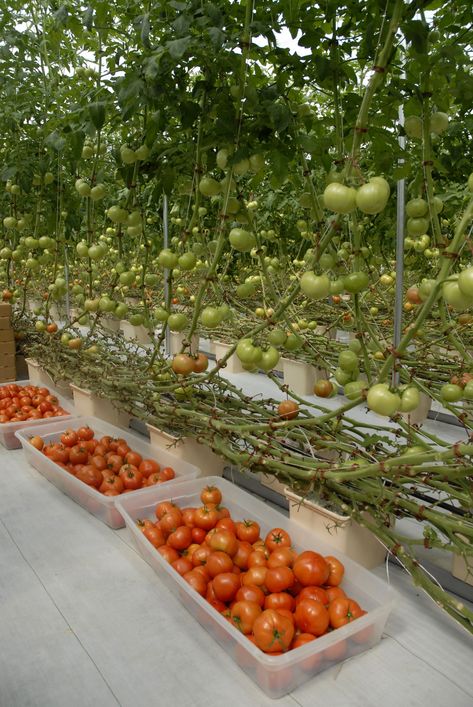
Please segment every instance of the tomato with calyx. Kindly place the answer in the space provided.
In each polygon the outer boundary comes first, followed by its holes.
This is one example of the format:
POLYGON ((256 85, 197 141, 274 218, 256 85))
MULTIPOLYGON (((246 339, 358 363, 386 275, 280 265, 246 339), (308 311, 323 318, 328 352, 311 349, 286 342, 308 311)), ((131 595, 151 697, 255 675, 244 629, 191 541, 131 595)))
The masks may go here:
POLYGON ((256 645, 266 653, 285 652, 289 649, 293 639, 295 629, 293 624, 290 619, 280 614, 275 609, 266 609, 255 620, 253 626, 253 633, 256 645))
POLYGON ((262 608, 257 602, 245 600, 241 600, 234 603, 231 609, 231 623, 241 632, 246 635, 252 632, 255 620, 259 617, 262 612, 262 608))
POLYGON ((143 477, 148 478, 151 474, 155 473, 159 473, 160 469, 160 465, 156 461, 149 459, 143 459, 138 467, 139 471, 142 473, 143 477))
POLYGON ((248 542, 249 543, 253 543, 257 541, 259 537, 260 533, 260 528, 259 524, 255 521, 247 519, 236 523, 235 528, 236 535, 239 540, 248 542))
POLYGON ((167 544, 177 550, 180 551, 187 549, 191 544, 192 540, 192 536, 191 529, 186 526, 187 525, 183 525, 178 527, 168 536, 167 540, 167 544))
POLYGON ((288 532, 281 528, 274 528, 269 531, 266 537, 264 542, 265 546, 270 553, 277 549, 284 547, 291 547, 292 542, 288 532))
POLYGON ((80 427, 77 431, 77 435, 80 441, 81 440, 90 440, 94 437, 94 433, 92 429, 91 428, 87 426, 82 426, 84 427, 80 427))
POLYGON ((337 598, 332 601, 329 606, 329 610, 330 625, 335 629, 345 625, 360 617, 366 613, 359 605, 357 602, 347 597, 343 598, 337 598))
POLYGON ((222 494, 219 488, 215 486, 207 486, 202 489, 200 496, 201 501, 204 505, 213 504, 217 505, 221 503, 222 499, 222 494))
POLYGON ((196 526, 205 530, 210 530, 215 527, 218 520, 218 511, 214 508, 210 508, 206 506, 201 507, 196 509, 194 515, 194 522, 196 526))

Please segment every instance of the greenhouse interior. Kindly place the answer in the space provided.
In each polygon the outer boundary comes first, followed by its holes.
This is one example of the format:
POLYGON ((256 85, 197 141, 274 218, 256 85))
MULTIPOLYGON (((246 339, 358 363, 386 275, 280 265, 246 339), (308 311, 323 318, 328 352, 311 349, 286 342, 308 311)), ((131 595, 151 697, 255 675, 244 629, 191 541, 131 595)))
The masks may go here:
POLYGON ((0 0, 0 707, 210 707, 310 706, 353 707, 469 707, 473 706, 473 19, 471 0, 115 0, 0 0))

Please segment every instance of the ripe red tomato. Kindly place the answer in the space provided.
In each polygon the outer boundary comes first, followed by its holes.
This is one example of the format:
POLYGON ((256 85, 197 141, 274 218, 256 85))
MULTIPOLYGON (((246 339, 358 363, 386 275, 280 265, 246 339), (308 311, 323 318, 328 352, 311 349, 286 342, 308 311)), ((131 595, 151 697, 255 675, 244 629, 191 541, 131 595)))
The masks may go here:
POLYGON ((325 590, 326 595, 328 599, 329 603, 331 603, 334 599, 339 598, 343 598, 347 596, 342 588, 337 586, 338 587, 327 587, 325 590))
POLYGON ((283 566, 284 567, 268 568, 267 570, 265 582, 267 588, 270 593, 277 592, 282 592, 285 590, 290 588, 294 583, 294 574, 291 568, 283 566))
POLYGON ((130 464, 126 464, 121 467, 119 474, 119 477, 122 479, 125 489, 131 490, 135 490, 141 488, 143 481, 143 477, 141 473, 136 467, 130 464))
POLYGON ((207 505, 212 503, 216 505, 220 504, 222 500, 222 495, 221 490, 214 486, 206 486, 201 492, 200 497, 203 505, 207 505))
POLYGON ((173 548, 165 544, 158 548, 158 552, 162 555, 164 559, 170 563, 174 562, 175 560, 179 559, 179 553, 173 548))
POLYGON ((295 616, 295 622, 298 629, 303 633, 311 633, 317 636, 321 636, 326 632, 330 622, 329 617, 329 613, 320 601, 312 599, 305 599, 296 605, 295 616))
POLYGON ((233 560, 228 554, 222 551, 215 551, 210 553, 206 560, 206 568, 209 574, 212 578, 223 572, 231 572, 233 568, 233 560))
POLYGON ((282 547, 275 550, 270 554, 268 558, 267 563, 268 568, 281 567, 283 566, 292 567, 297 555, 296 551, 289 547, 282 547))
POLYGON ((256 619, 253 625, 253 633, 256 645, 262 650, 267 653, 286 652, 291 645, 294 634, 294 626, 290 619, 280 614, 276 611, 272 609, 266 609, 256 619))
POLYGON ((205 506, 196 509, 194 515, 194 522, 196 526, 208 531, 215 527, 218 520, 218 514, 215 508, 209 508, 205 506))
POLYGON ((251 520, 244 520, 235 524, 235 531, 238 539, 249 543, 253 543, 257 541, 259 537, 260 533, 260 528, 259 524, 255 521, 251 520))
POLYGON ((159 473, 160 469, 160 465, 156 461, 149 459, 145 459, 141 461, 138 467, 140 471, 146 479, 152 474, 159 473))
POLYGON ((245 600, 241 600, 234 603, 231 609, 231 623, 244 634, 251 634, 255 620, 262 612, 261 606, 256 602, 245 600))
POLYGON ((240 541, 238 545, 238 549, 236 553, 233 557, 233 563, 242 570, 247 570, 249 566, 248 562, 249 558, 253 551, 252 547, 249 543, 244 541, 240 541))
MULTIPOLYGON (((126 452, 124 457, 125 463, 138 467, 139 467, 142 461, 143 461, 142 456, 138 453, 133 451, 129 451, 127 452, 126 452)), ((118 449, 117 452, 119 453, 118 449)))
POLYGON ((320 586, 326 584, 330 571, 329 565, 321 555, 312 551, 305 551, 298 555, 293 565, 293 571, 296 578, 303 586, 320 586))
POLYGON ((192 561, 187 558, 182 556, 171 562, 171 566, 182 576, 193 569, 192 561))
POLYGON ((77 431, 78 438, 81 440, 90 440, 94 437, 94 433, 92 429, 91 428, 87 426, 82 426, 84 427, 80 427, 77 431))
POLYGON ((183 525, 182 520, 182 514, 179 508, 175 507, 168 510, 162 518, 160 519, 159 524, 160 527, 167 536, 174 531, 179 526, 183 525))
POLYGON ((361 608, 357 602, 349 598, 336 598, 330 603, 328 613, 329 613, 330 625, 334 628, 338 628, 351 622, 365 613, 361 608))
POLYGON ((42 450, 44 445, 44 440, 39 436, 38 435, 31 437, 29 440, 30 444, 40 451, 42 450))
POLYGON ((214 577, 212 581, 213 589, 216 598, 225 603, 233 601, 240 586, 240 580, 239 575, 237 575, 232 572, 223 572, 214 577))
POLYGON ((190 546, 192 541, 191 529, 185 525, 183 525, 178 527, 168 536, 167 540, 167 544, 175 549, 180 551, 184 550, 190 546))
POLYGON ((238 549, 238 541, 235 535, 231 531, 223 529, 224 530, 216 529, 208 543, 212 550, 217 551, 222 551, 226 553, 231 557, 235 555, 238 549))
POLYGON ((155 548, 159 548, 165 544, 165 540, 164 535, 160 529, 153 525, 149 527, 144 528, 143 533, 145 536, 151 543, 155 548))
POLYGON ((259 587, 265 594, 268 593, 265 583, 267 568, 259 566, 250 567, 249 570, 241 576, 241 581, 242 585, 250 585, 259 587))
POLYGON ((329 599, 326 591, 322 588, 318 586, 305 586, 299 593, 296 598, 297 605, 301 601, 308 598, 320 601, 326 608, 329 604, 329 599))
POLYGON ((183 575, 183 579, 196 591, 202 596, 204 597, 206 593, 207 587, 207 582, 205 578, 197 571, 194 569, 187 572, 183 575))
POLYGON ((277 549, 284 547, 290 547, 292 543, 289 534, 284 529, 278 528, 273 528, 267 535, 264 542, 267 549, 270 553, 277 549))
POLYGON ((290 612, 294 610, 295 603, 295 599, 291 595, 286 592, 280 591, 282 592, 273 592, 269 594, 265 597, 264 608, 267 609, 274 609, 278 611, 282 610, 286 610, 290 612))
POLYGON ((121 494, 124 490, 124 486, 122 480, 118 476, 108 473, 107 472, 107 476, 103 476, 103 480, 99 488, 102 493, 109 491, 114 491, 118 494, 121 494))
POLYGON ((332 586, 338 586, 341 582, 343 578, 344 574, 344 566, 338 559, 333 556, 326 556, 325 559, 329 566, 329 576, 326 581, 327 585, 332 586))
POLYGON ((72 464, 86 464, 88 460, 88 453, 86 449, 78 444, 77 444, 69 448, 69 459, 72 464))
POLYGON ((261 588, 253 585, 242 585, 238 591, 235 597, 236 601, 240 601, 247 600, 252 602, 256 602, 259 606, 263 607, 265 600, 265 595, 261 588))
POLYGON ((99 488, 103 481, 103 477, 101 472, 97 469, 91 465, 86 465, 84 464, 76 474, 76 478, 82 481, 86 484, 95 488, 99 488))

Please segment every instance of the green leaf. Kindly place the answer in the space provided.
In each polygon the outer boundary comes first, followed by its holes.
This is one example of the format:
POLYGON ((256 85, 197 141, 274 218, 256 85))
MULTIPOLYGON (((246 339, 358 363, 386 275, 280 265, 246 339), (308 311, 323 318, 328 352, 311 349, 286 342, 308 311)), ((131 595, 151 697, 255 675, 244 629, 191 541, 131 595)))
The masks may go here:
POLYGON ((88 31, 91 31, 93 27, 93 22, 94 12, 93 8, 90 6, 85 9, 85 10, 83 14, 83 24, 88 31))
POLYGON ((288 172, 288 158, 284 154, 277 150, 273 150, 270 155, 270 159, 272 167, 273 173, 271 178, 271 182, 274 187, 279 186, 286 180, 288 172))
POLYGON ((298 141, 300 145, 305 152, 311 153, 319 151, 319 142, 316 137, 306 134, 302 134, 298 136, 298 141))
POLYGON ((190 128, 194 123, 200 114, 201 110, 199 104, 191 101, 183 101, 180 105, 181 118, 182 126, 185 128, 190 128))
POLYGON ((267 111, 274 129, 279 132, 283 132, 288 126, 290 122, 291 118, 291 114, 289 110, 285 105, 276 102, 270 105, 267 109, 267 111))
POLYGON ((59 152, 63 149, 66 142, 65 138, 60 135, 58 131, 54 131, 48 135, 45 140, 45 145, 59 152))
POLYGON ((63 4, 58 9, 53 15, 54 21, 55 19, 56 24, 60 25, 64 25, 67 23, 68 15, 68 11, 67 6, 63 4))
POLYGON ((393 170, 392 176, 395 181, 401 180, 409 177, 411 173, 411 166, 408 162, 404 162, 406 163, 400 165, 393 170))
POLYGON ((150 29, 150 20, 149 13, 145 13, 143 16, 141 26, 141 39, 142 43, 145 48, 150 49, 151 47, 149 39, 150 29))
POLYGON ((212 44, 216 46, 221 46, 225 40, 225 34, 222 30, 217 27, 209 27, 208 31, 212 44))
POLYGON ((184 54, 187 50, 192 40, 193 39, 188 36, 183 38, 167 42, 166 45, 170 55, 175 59, 180 59, 184 54))
POLYGON ((99 131, 101 130, 104 124, 106 111, 104 102, 96 102, 90 104, 89 108, 89 112, 91 120, 95 128, 99 131))

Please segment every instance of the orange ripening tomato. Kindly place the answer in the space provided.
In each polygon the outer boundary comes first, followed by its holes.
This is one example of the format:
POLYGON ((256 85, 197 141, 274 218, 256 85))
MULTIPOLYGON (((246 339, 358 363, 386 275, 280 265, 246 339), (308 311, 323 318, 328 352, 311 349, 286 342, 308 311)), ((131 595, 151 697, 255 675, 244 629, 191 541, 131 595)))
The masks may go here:
POLYGON ((256 602, 245 600, 241 600, 234 603, 231 609, 231 623, 244 634, 251 634, 255 620, 259 617, 262 612, 261 606, 256 602))
POLYGON ((212 503, 216 505, 220 504, 222 500, 222 495, 221 490, 214 486, 208 486, 201 490, 200 498, 203 504, 207 505, 212 503))

